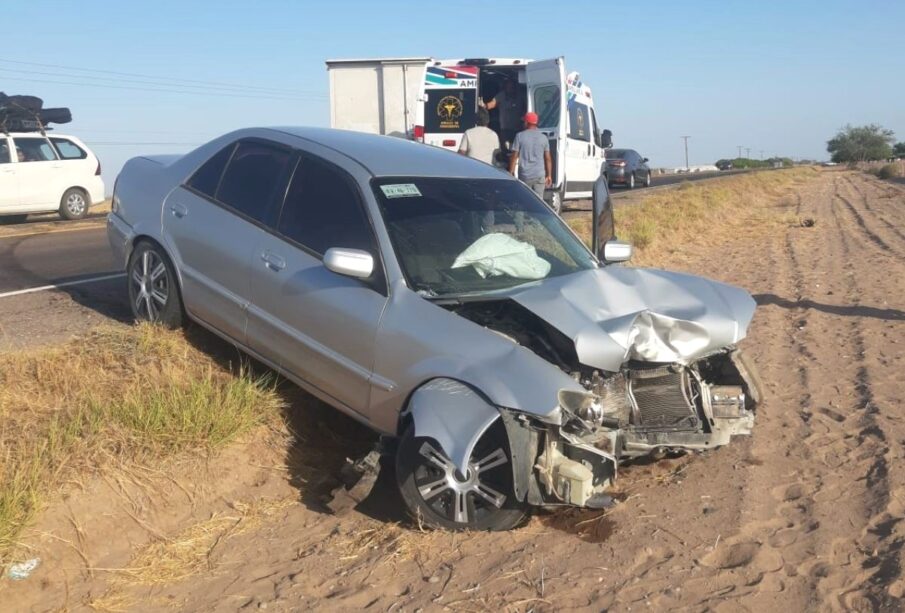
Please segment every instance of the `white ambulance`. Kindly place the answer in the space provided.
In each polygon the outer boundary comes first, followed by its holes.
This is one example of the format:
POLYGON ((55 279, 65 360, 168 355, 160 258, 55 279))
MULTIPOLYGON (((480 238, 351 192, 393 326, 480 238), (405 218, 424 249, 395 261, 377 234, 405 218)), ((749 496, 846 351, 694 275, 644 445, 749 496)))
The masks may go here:
MULTIPOLYGON (((326 61, 330 83, 331 127, 405 137, 454 151, 458 149, 464 131, 475 126, 479 99, 488 104, 503 88, 507 80, 516 84, 517 96, 523 100, 525 110, 538 113, 539 129, 549 137, 554 165, 554 179, 548 200, 588 198, 605 162, 605 148, 611 146, 611 134, 599 125, 590 87, 582 82, 577 72, 566 73, 564 58, 547 60, 476 58, 438 60, 431 58, 393 58, 326 61)), ((499 109, 491 110, 491 128, 500 133, 499 109)))

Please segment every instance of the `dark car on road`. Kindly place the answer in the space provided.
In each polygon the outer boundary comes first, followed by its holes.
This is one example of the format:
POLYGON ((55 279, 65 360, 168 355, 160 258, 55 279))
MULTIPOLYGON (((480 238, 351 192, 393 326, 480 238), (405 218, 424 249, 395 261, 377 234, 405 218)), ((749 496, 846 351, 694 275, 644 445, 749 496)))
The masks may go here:
POLYGON ((611 149, 606 152, 606 165, 605 172, 610 188, 619 183, 633 190, 639 183, 649 188, 651 182, 651 171, 648 165, 648 158, 641 156, 637 151, 629 149, 611 149))

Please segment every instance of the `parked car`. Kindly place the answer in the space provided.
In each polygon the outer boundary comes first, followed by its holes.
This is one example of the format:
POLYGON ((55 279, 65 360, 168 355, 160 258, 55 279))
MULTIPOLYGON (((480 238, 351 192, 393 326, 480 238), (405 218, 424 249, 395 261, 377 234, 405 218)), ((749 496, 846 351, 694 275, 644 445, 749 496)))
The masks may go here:
POLYGON ((193 319, 384 437, 386 451, 394 450, 398 485, 408 510, 426 525, 452 529, 506 529, 515 526, 531 507, 565 505, 601 507, 621 461, 662 449, 711 449, 751 430, 760 393, 751 367, 736 347, 753 316, 755 303, 744 290, 696 276, 614 265, 631 257, 631 246, 614 239, 610 197, 602 175, 594 185, 592 250, 527 187, 502 171, 454 153, 388 137, 326 128, 240 129, 182 156, 145 156, 128 161, 117 181, 107 232, 115 255, 128 271, 128 299, 135 317, 175 327, 193 319))
POLYGON ((717 170, 723 171, 732 170, 733 166, 732 162, 728 160, 721 160, 716 163, 717 170))
POLYGON ((651 171, 648 165, 648 158, 643 157, 634 150, 628 149, 611 149, 606 152, 606 174, 610 188, 619 183, 633 190, 639 183, 646 187, 651 185, 651 171))
POLYGON ((0 133, 0 222, 13 222, 23 220, 30 213, 58 212, 64 219, 81 219, 87 214, 90 206, 103 202, 105 195, 100 162, 85 144, 75 137, 58 134, 43 135, 39 132, 0 133))

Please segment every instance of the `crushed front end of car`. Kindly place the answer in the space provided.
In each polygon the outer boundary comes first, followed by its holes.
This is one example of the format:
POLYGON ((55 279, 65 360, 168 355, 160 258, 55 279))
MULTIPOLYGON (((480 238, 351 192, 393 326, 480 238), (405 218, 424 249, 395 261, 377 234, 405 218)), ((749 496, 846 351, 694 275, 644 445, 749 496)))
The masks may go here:
POLYGON ((755 411, 762 394, 758 377, 752 365, 737 347, 728 347, 688 364, 656 364, 629 361, 620 372, 606 373, 596 370, 580 381, 587 393, 563 390, 560 394, 560 410, 553 420, 544 421, 524 413, 502 410, 502 416, 513 450, 513 467, 516 472, 516 494, 532 505, 545 506, 560 504, 587 507, 604 507, 611 501, 606 492, 616 478, 620 462, 659 451, 706 450, 726 445, 733 436, 750 434, 754 424, 755 411))

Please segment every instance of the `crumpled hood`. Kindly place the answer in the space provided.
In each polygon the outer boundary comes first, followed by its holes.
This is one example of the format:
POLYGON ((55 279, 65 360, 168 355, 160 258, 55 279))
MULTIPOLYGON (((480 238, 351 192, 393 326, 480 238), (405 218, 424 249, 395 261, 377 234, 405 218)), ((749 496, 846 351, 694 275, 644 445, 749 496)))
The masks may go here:
POLYGON ((653 269, 610 266, 552 278, 515 290, 510 297, 573 340, 579 361, 588 366, 617 372, 626 360, 687 363, 743 338, 754 313, 755 302, 745 290, 698 276, 653 269))

